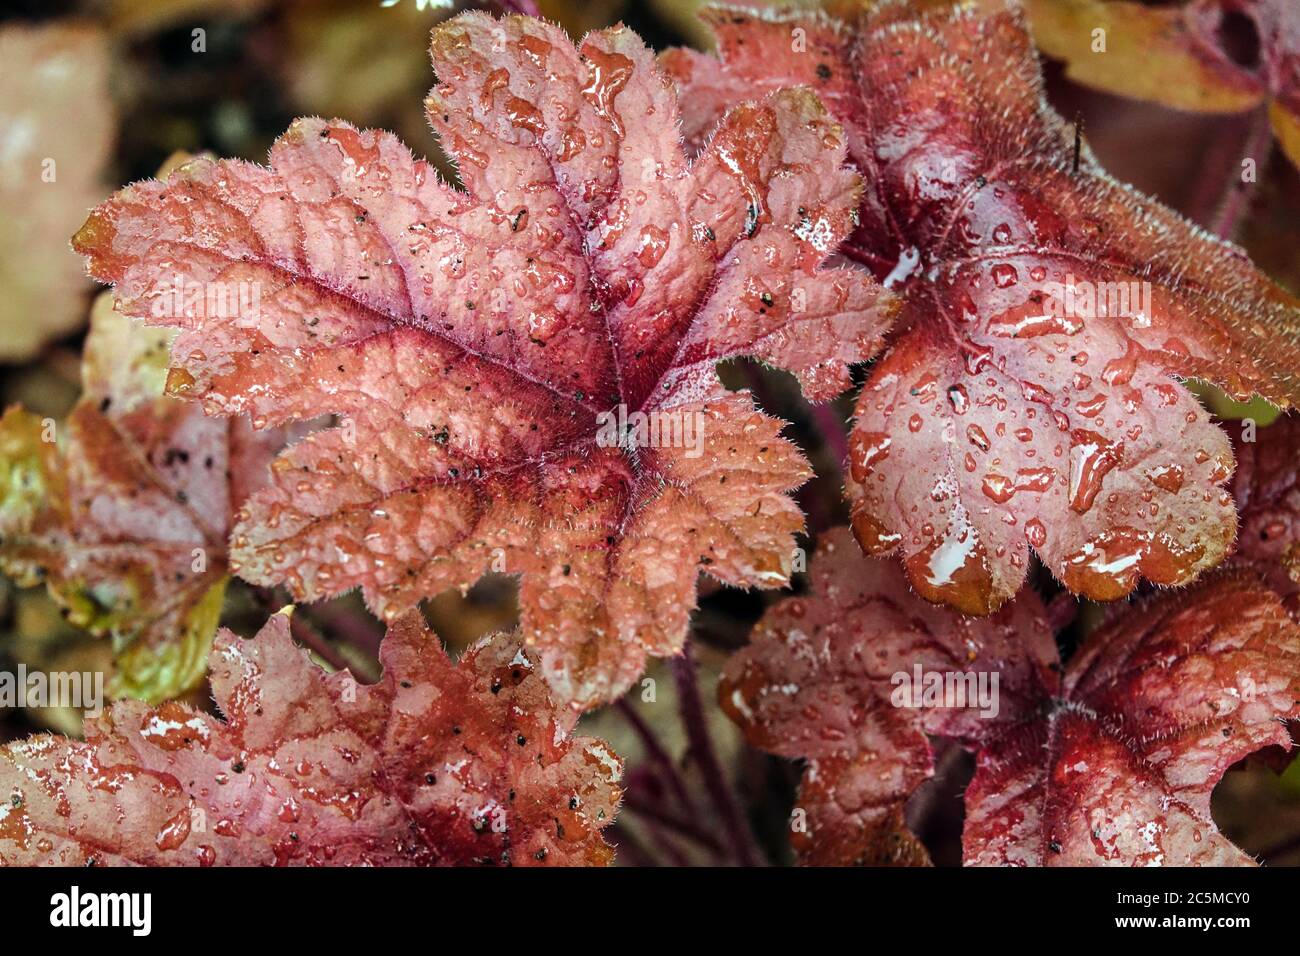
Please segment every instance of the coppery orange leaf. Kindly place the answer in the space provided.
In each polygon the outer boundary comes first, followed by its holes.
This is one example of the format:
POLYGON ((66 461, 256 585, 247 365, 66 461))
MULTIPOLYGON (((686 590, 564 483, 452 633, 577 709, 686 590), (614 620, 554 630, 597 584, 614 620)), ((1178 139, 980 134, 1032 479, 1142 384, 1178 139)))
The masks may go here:
POLYGON ((843 168, 844 136, 811 93, 790 90, 731 112, 693 165, 680 148, 676 97, 645 46, 626 28, 593 33, 576 49, 559 29, 537 20, 466 14, 434 30, 433 59, 441 82, 426 101, 431 121, 458 165, 465 192, 450 188, 393 137, 336 121, 300 120, 274 145, 269 168, 231 161, 190 163, 165 182, 137 183, 97 209, 74 241, 101 280, 113 282, 126 313, 184 328, 173 350, 172 388, 219 414, 250 413, 257 427, 332 412, 345 421, 298 444, 276 462, 274 485, 253 498, 233 536, 233 559, 240 575, 260 583, 283 583, 309 601, 360 586, 371 608, 389 618, 447 587, 467 587, 489 570, 521 574, 522 625, 557 688, 580 707, 615 697, 641 672, 647 655, 672 654, 683 642, 700 569, 734 586, 776 587, 787 580, 800 513, 786 494, 808 477, 808 464, 745 393, 724 392, 713 371, 717 361, 748 355, 793 371, 811 398, 828 399, 849 385, 847 365, 873 354, 894 307, 868 274, 820 265, 850 228, 860 181, 843 168), (160 314, 153 306, 179 288, 216 286, 257 291, 257 308, 160 314))

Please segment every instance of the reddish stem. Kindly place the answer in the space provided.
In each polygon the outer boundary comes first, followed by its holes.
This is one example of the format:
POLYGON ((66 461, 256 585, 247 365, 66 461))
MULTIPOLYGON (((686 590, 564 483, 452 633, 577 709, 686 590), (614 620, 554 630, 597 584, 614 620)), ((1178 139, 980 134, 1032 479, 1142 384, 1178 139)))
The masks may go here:
POLYGON ((309 616, 333 635, 342 643, 376 657, 385 631, 383 625, 376 619, 334 602, 326 602, 311 606, 309 616))
POLYGON ((833 402, 811 405, 811 417, 823 439, 835 458, 837 466, 842 468, 847 458, 848 448, 845 425, 837 411, 833 402))
POLYGON ((1216 137, 1200 157, 1199 169, 1201 173, 1185 206, 1187 217, 1207 229, 1217 210, 1224 195, 1224 183, 1232 178, 1235 165, 1239 160, 1241 138, 1248 135, 1250 121, 1247 115, 1223 118, 1222 123, 1222 135, 1216 137))
POLYGON ((777 405, 776 398, 770 391, 759 367, 745 361, 742 365, 746 383, 758 406, 767 411, 772 411, 777 405))
POLYGON ((700 826, 666 811, 635 793, 630 792, 625 795, 623 806, 630 811, 669 830, 704 846, 715 854, 721 853, 724 849, 718 840, 700 826))
POLYGON ((888 272, 894 268, 894 263, 861 247, 845 241, 841 246, 839 250, 842 255, 851 260, 870 267, 888 272))
POLYGON ((1079 599, 1069 591, 1061 591, 1049 601, 1046 608, 1049 626, 1054 633, 1062 631, 1072 623, 1077 616, 1080 606, 1079 599))
POLYGON ((291 634, 301 643, 320 657, 336 670, 348 670, 349 664, 319 631, 298 612, 290 616, 291 634))
POLYGON ((1252 119, 1243 150, 1238 156, 1235 167, 1231 170, 1229 183, 1217 211, 1208 226, 1209 230, 1222 238, 1231 240, 1249 207, 1254 188, 1263 174, 1270 153, 1273 137, 1268 111, 1262 108, 1252 119), (1246 158, 1255 161, 1255 175, 1253 181, 1248 182, 1241 179, 1242 163, 1246 158))
MULTIPOLYGON (((327 638, 308 621, 298 610, 289 615, 291 634, 301 644, 305 646, 336 670, 347 670, 349 666, 347 662, 330 643, 327 638)), ((273 614, 277 612, 287 603, 278 600, 274 590, 262 587, 257 587, 253 589, 260 603, 273 614)))
POLYGON ((691 815, 695 814, 696 809, 687 787, 674 762, 659 740, 653 729, 644 721, 627 699, 623 698, 616 704, 616 708, 630 724, 640 740, 648 756, 662 771, 682 810, 691 815))
POLYGON ((677 688, 679 708, 687 734, 691 752, 700 767, 705 785, 716 808, 721 816, 738 862, 743 866, 757 866, 751 847, 748 827, 728 779, 717 758, 700 697, 691 648, 689 641, 680 655, 670 660, 677 688))

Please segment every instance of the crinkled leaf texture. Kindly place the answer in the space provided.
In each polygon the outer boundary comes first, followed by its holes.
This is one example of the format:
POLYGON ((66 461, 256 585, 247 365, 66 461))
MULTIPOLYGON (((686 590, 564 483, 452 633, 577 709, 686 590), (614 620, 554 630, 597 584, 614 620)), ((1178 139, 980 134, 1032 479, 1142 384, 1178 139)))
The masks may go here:
POLYGON ((504 634, 483 639, 454 664, 415 611, 393 623, 380 649, 385 672, 379 685, 359 686, 347 672, 325 674, 291 641, 287 613, 276 614, 252 641, 221 630, 211 656, 211 681, 224 721, 171 701, 153 709, 138 701, 118 702, 100 718, 87 721, 85 742, 46 735, 0 748, 0 860, 6 864, 331 865, 606 864, 613 856, 599 832, 615 816, 621 763, 598 739, 569 737, 571 711, 554 705, 532 655, 504 634))
POLYGON ((1251 860, 1218 832, 1210 815, 1210 793, 1228 767, 1259 748, 1291 745, 1283 720, 1300 717, 1300 631, 1272 591, 1249 572, 1221 572, 1189 591, 1139 603, 1091 634, 1062 673, 1040 601, 1029 590, 990 617, 972 619, 932 606, 908 592, 896 565, 861 555, 844 528, 828 533, 812 564, 812 593, 778 603, 763 616, 750 646, 733 657, 720 688, 721 702, 757 747, 807 761, 798 804, 807 811, 809 832, 795 839, 806 863, 924 862, 924 850, 904 827, 903 802, 932 769, 926 734, 955 738, 977 752, 977 770, 965 796, 964 860, 969 865, 1233 865, 1251 860), (971 674, 999 675, 995 708, 970 699, 893 697, 918 668, 926 675, 971 674))
POLYGON ((231 555, 239 574, 258 583, 284 583, 308 601, 361 587, 371 608, 390 619, 432 593, 469 585, 490 569, 521 574, 522 627, 563 697, 581 706, 616 697, 642 671, 646 657, 680 649, 700 569, 731 585, 769 587, 787 581, 800 513, 786 493, 809 477, 808 463, 746 394, 722 390, 714 363, 745 354, 792 371, 813 400, 831 397, 849 385, 847 366, 872 354, 894 310, 892 298, 861 270, 819 267, 850 227, 861 183, 845 168, 843 133, 808 91, 786 91, 731 112, 693 165, 682 154, 675 94, 640 39, 623 27, 592 34, 576 49, 559 29, 536 19, 466 14, 435 29, 431 51, 440 82, 427 99, 430 119, 458 165, 465 192, 450 187, 390 135, 317 119, 298 120, 272 149, 269 169, 235 161, 191 163, 165 182, 134 184, 97 209, 75 240, 96 277, 115 283, 123 311, 150 319, 152 298, 178 283, 245 283, 260 290, 259 308, 237 316, 155 317, 184 327, 173 350, 172 391, 201 400, 212 413, 250 413, 258 426, 334 412, 345 421, 298 444, 276 462, 274 486, 254 497, 234 533, 231 555), (621 406, 652 426, 621 445, 599 416, 621 406))
POLYGON ((112 150, 115 124, 109 89, 110 46, 106 31, 88 24, 63 21, 31 26, 12 19, 0 27, 0 141, 0 287, 0 360, 7 362, 32 359, 46 343, 79 327, 85 321, 88 286, 77 257, 67 247, 67 237, 82 220, 86 209, 104 196, 104 171, 112 150))
POLYGON ((1027 0, 1035 40, 1047 55, 1066 61, 1067 75, 1078 82, 1110 92, 1149 100, 1178 109, 1211 112, 1237 112, 1256 108, 1266 101, 1277 140, 1294 164, 1300 165, 1300 13, 1293 0, 1200 0, 1156 7, 1123 0, 1027 0), (1095 29, 1105 30, 1107 46, 1103 56, 1093 49, 1095 29))
POLYGON ((1300 418, 1292 415, 1279 418, 1274 424, 1255 430, 1240 429, 1234 441, 1238 465, 1232 481, 1240 517, 1240 529, 1237 552, 1242 561, 1253 567, 1284 600, 1294 617, 1300 620, 1300 418))
POLYGON ((1300 717, 1300 632, 1275 595, 1252 574, 1222 573, 1185 594, 1170 594, 1139 604, 1092 634, 1070 661, 1056 698, 1020 715, 1022 723, 993 735, 979 752, 975 777, 967 790, 964 859, 969 865, 1246 865, 1253 861, 1218 832, 1210 815, 1210 793, 1232 763, 1273 744, 1289 750, 1292 741, 1283 720, 1300 717))
POLYGON ((83 396, 61 427, 15 405, 0 421, 0 473, 5 479, 0 503, 0 565, 23 586, 44 582, 75 625, 113 640, 115 670, 109 694, 159 700, 180 694, 202 680, 228 580, 226 541, 235 509, 266 476, 268 465, 284 441, 281 429, 256 433, 244 423, 207 419, 197 406, 163 396, 170 336, 165 331, 146 329, 115 313, 111 294, 104 293, 97 299, 83 359, 83 396))
POLYGON ((1028 711, 1055 683, 1056 652, 1040 600, 1031 590, 987 618, 963 617, 914 596, 898 563, 865 557, 845 527, 824 534, 811 564, 809 594, 781 601, 769 609, 756 627, 749 646, 731 657, 718 691, 722 706, 744 730, 750 743, 772 753, 807 761, 796 805, 807 813, 807 830, 791 835, 801 862, 812 865, 926 864, 928 852, 904 824, 906 799, 934 772, 929 733, 975 742, 1009 710, 1028 711), (983 719, 973 698, 968 707, 945 709, 897 707, 894 703, 896 673, 912 677, 916 666, 927 672, 998 672, 1001 714, 983 719))
POLYGON ((1221 561, 1233 541, 1236 514, 1224 486, 1233 467, 1230 443, 1179 379, 1203 377, 1238 397, 1258 393, 1283 405, 1300 398, 1300 310, 1239 251, 1109 177, 1042 97, 1039 67, 1019 14, 995 2, 915 16, 896 3, 852 26, 815 15, 713 14, 722 59, 681 51, 668 54, 668 66, 695 110, 687 120, 688 134, 703 128, 721 105, 776 83, 807 82, 846 125, 851 153, 866 177, 860 228, 846 248, 906 300, 899 333, 862 390, 850 443, 848 494, 857 538, 870 553, 899 553, 919 593, 969 613, 988 613, 1017 592, 1026 577, 1031 549, 1073 592, 1103 601, 1123 597, 1144 578, 1165 585, 1184 583, 1221 561), (806 30, 806 52, 791 52, 791 28, 806 30))

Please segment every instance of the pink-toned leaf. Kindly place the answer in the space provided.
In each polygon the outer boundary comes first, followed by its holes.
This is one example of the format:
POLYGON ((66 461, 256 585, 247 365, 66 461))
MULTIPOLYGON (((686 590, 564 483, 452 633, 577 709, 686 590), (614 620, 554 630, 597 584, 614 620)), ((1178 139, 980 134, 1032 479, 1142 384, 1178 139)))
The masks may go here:
POLYGON ((15 406, 0 421, 0 475, 5 476, 6 493, 0 501, 0 565, 22 585, 44 582, 74 624, 113 640, 115 667, 110 694, 156 700, 179 695, 202 680, 228 580, 226 541, 236 507, 266 479, 269 462, 285 441, 281 429, 255 433, 244 423, 207 419, 198 407, 163 396, 169 337, 165 331, 146 329, 114 313, 111 294, 103 293, 95 305, 83 361, 84 394, 63 426, 15 406))
POLYGON ((993 3, 919 15, 893 4, 849 27, 796 13, 772 21, 738 13, 717 18, 722 61, 677 53, 670 61, 686 99, 719 108, 733 92, 759 96, 771 84, 812 74, 828 88, 828 107, 846 124, 851 155, 867 178, 859 229, 846 248, 906 300, 902 330, 862 390, 850 447, 848 492, 856 535, 868 552, 899 553, 918 592, 969 613, 987 613, 1019 591, 1034 553, 1075 593, 1107 601, 1128 594, 1144 578, 1162 584, 1183 584, 1223 559, 1234 537, 1235 513, 1224 485, 1233 470, 1230 443, 1178 378, 1204 377, 1238 397, 1258 393, 1284 405, 1300 398, 1300 310, 1235 247, 1207 235, 1169 210, 1109 178, 1067 124, 1044 103, 1034 50, 1018 13, 993 3), (807 52, 790 48, 794 28, 806 30, 807 52))
MULTIPOLYGON (((850 64, 854 39, 852 25, 816 11, 761 12, 728 6, 706 6, 698 15, 716 37, 716 52, 705 53, 685 48, 666 49, 660 56, 660 63, 682 92, 682 127, 686 142, 698 150, 706 143, 718 119, 736 104, 787 87, 811 88, 836 116, 849 117, 860 97, 850 64)), ((846 124, 846 134, 852 139, 856 134, 855 124, 846 124)), ((859 154, 865 147, 859 137, 852 152, 859 154)))
POLYGON ((928 734, 977 741, 1006 719, 1002 713, 1022 714, 1057 687, 1056 653, 1040 602, 1030 591, 989 618, 966 618, 912 595, 898 564, 863 556, 848 529, 838 528, 823 536, 812 562, 810 593, 779 602, 764 615, 746 648, 731 658, 719 689, 721 705, 744 730, 750 743, 775 754, 807 761, 796 805, 806 813, 806 830, 795 830, 791 837, 803 864, 832 865, 928 862, 928 854, 904 823, 904 804, 917 786, 934 772, 928 734), (896 706, 900 674, 912 679, 917 667, 924 673, 998 674, 996 714, 982 709, 972 694, 965 707, 941 709, 896 706))
POLYGON ((1093 634, 1068 665, 1060 697, 1019 713, 1023 722, 986 742, 978 757, 976 775, 967 791, 963 857, 968 865, 1245 865, 1252 860, 1218 831, 1210 814, 1210 794, 1226 770, 1245 756, 1272 744, 1289 749, 1292 742, 1282 719, 1300 717, 1300 632, 1275 595, 1250 574, 1222 574, 1184 595, 1169 595, 1139 605, 1093 634))
POLYGON ((97 278, 113 283, 126 313, 183 328, 173 350, 172 390, 219 414, 249 413, 258 427, 333 412, 343 425, 316 433, 277 461, 273 486, 253 497, 233 535, 233 561, 240 575, 259 583, 284 583, 307 601, 362 587, 369 606, 389 619, 447 587, 466 587, 490 569, 521 574, 522 627, 563 696, 581 706, 613 698, 640 673, 646 658, 680 648, 700 569, 731 585, 770 587, 786 582, 800 515, 787 494, 810 474, 803 458, 746 394, 722 391, 714 363, 745 354, 793 371, 813 400, 829 398, 849 385, 847 366, 874 353, 894 302, 862 271, 819 267, 850 227, 860 181, 843 168, 844 136, 810 92, 789 90, 731 112, 693 165, 681 150, 675 93, 638 37, 621 27, 589 35, 577 49, 559 29, 537 20, 466 14, 434 30, 433 59, 440 82, 427 101, 430 119, 458 166, 464 192, 450 187, 390 135, 314 119, 297 121, 272 149, 269 168, 233 161, 191 163, 167 180, 132 185, 96 210, 75 240, 97 278), (240 315, 159 315, 151 304, 178 282, 197 287, 241 282, 260 291, 257 308, 240 315), (624 411, 700 422, 702 443, 640 441, 614 448, 601 441, 602 413, 624 411))
POLYGON ((87 722, 85 743, 44 735, 0 748, 0 861, 6 864, 289 865, 605 864, 613 857, 599 831, 612 820, 618 800, 619 761, 599 740, 568 737, 569 711, 554 706, 532 656, 507 636, 483 639, 454 665, 416 613, 395 622, 381 648, 384 676, 378 685, 359 687, 348 673, 325 674, 290 639, 287 614, 275 615, 253 641, 221 631, 211 659, 212 684, 224 721, 171 701, 152 709, 140 702, 118 702, 100 718, 87 722))

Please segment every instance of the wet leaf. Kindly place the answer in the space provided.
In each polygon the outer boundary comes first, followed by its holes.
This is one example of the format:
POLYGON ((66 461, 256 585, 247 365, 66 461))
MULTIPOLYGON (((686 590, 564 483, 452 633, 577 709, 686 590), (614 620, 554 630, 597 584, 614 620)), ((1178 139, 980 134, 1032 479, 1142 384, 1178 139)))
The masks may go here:
POLYGON ((170 336, 164 331, 146 329, 113 312, 112 296, 104 292, 96 303, 83 361, 84 395, 63 425, 13 406, 0 421, 0 565, 23 586, 45 582, 73 624, 99 635, 111 635, 116 666, 110 694, 157 700, 181 693, 202 680, 228 577, 226 538, 235 508, 265 477, 270 459, 284 441, 282 431, 254 434, 245 423, 206 419, 198 407, 162 396, 170 336))
POLYGON ((1233 466, 1230 444, 1180 379, 1202 377, 1239 399, 1258 394, 1283 406, 1300 398, 1300 312, 1295 301, 1254 268, 1242 252, 1107 176, 1075 131, 1045 104, 1035 52, 1019 15, 996 3, 917 15, 896 4, 851 25, 822 17, 713 13, 721 60, 680 51, 666 57, 686 101, 695 104, 686 132, 697 137, 724 103, 788 82, 811 84, 846 125, 851 153, 867 178, 859 229, 845 249, 906 300, 900 332, 862 389, 850 443, 848 492, 857 539, 870 553, 898 553, 921 595, 972 614, 988 613, 1016 593, 1026 578, 1032 550, 1074 593, 1102 601, 1124 597, 1144 578, 1163 585, 1183 584, 1224 559, 1234 535, 1235 513, 1225 487, 1233 466))
POLYGON ((415 613, 395 622, 382 646, 384 677, 378 685, 359 687, 347 671, 326 675, 291 641, 287 614, 275 615, 253 641, 222 630, 211 658, 212 684, 224 721, 170 701, 154 709, 135 701, 117 703, 99 719, 87 722, 85 743, 43 735, 0 748, 0 861, 8 865, 270 865, 605 864, 613 857, 599 830, 612 820, 618 800, 619 761, 599 740, 568 737, 568 712, 554 708, 531 655, 506 635, 484 639, 454 665, 415 613))
POLYGON ((1189 592, 1144 602, 1093 634, 1069 663, 1057 698, 1018 712, 1023 723, 992 735, 979 752, 975 777, 967 790, 963 856, 967 865, 1249 865, 1253 860, 1218 832, 1210 813, 1210 793, 1228 768, 1252 752, 1274 745, 1289 749, 1292 741, 1282 720, 1300 717, 1300 632, 1274 594, 1251 575, 1220 574, 1189 592))
POLYGON ((809 475, 805 460, 745 393, 725 392, 714 374, 715 362, 746 354, 793 371, 811 398, 825 400, 849 386, 848 365, 873 354, 895 306, 868 274, 820 265, 850 227, 860 181, 843 167, 844 137, 811 93, 790 90, 729 113, 703 156, 688 164, 679 142, 676 98, 642 41, 623 27, 592 34, 576 49, 559 29, 537 20, 466 14, 435 29, 432 54, 440 82, 426 101, 431 121, 457 165, 466 191, 450 188, 393 137, 336 121, 298 120, 273 148, 269 169, 235 161, 189 163, 167 180, 131 185, 95 211, 74 241, 98 279, 113 283, 126 313, 183 329, 173 348, 172 393, 200 400, 212 414, 249 414, 257 427, 334 412, 343 422, 296 445, 276 462, 273 485, 250 500, 233 535, 232 562, 241 576, 314 600, 361 586, 370 608, 390 619, 429 595, 471 584, 489 570, 521 575, 522 627, 563 697, 581 706, 614 698, 642 671, 647 655, 669 655, 682 645, 701 569, 730 585, 770 587, 786 583, 800 515, 787 493, 809 475), (260 291, 258 308, 236 316, 158 316, 152 302, 176 284, 236 283, 260 291))
POLYGON ((1188 591, 1140 602, 1092 633, 1062 672, 1042 605, 1030 591, 989 617, 969 619, 910 594, 897 564, 861 555, 845 528, 827 534, 813 563, 811 592, 773 606, 757 627, 750 646, 731 659, 720 689, 720 701, 757 747, 806 762, 796 809, 806 811, 807 831, 791 835, 803 863, 924 863, 926 851, 904 825, 904 802, 933 771, 928 735, 955 739, 977 753, 977 772, 965 796, 964 854, 966 865, 1223 865, 1251 862, 1218 832, 1210 815, 1209 795, 1227 767, 1270 745, 1291 746, 1283 719, 1300 718, 1300 632, 1273 592, 1248 572, 1220 572, 1188 591))
POLYGON ((757 626, 748 647, 731 657, 718 691, 722 707, 745 730, 749 743, 773 753, 806 761, 795 812, 805 814, 790 836, 801 862, 810 865, 928 864, 928 852, 904 824, 905 803, 916 788, 935 771, 927 733, 976 742, 1004 717, 982 712, 974 692, 964 708, 939 709, 911 707, 910 686, 923 695, 924 683, 912 681, 916 673, 997 673, 1000 707, 1010 709, 1009 699, 1036 701, 1056 686, 1056 651, 1038 598, 1030 591, 989 618, 963 617, 913 595, 898 564, 864 556, 845 527, 823 535, 812 563, 810 593, 774 604, 757 626))
POLYGON ((1274 424, 1256 429, 1238 425, 1234 444, 1239 464, 1232 485, 1240 517, 1240 528, 1237 545, 1237 554, 1261 575, 1273 589, 1281 595, 1292 614, 1300 621, 1300 420, 1293 415, 1280 418, 1274 424))

